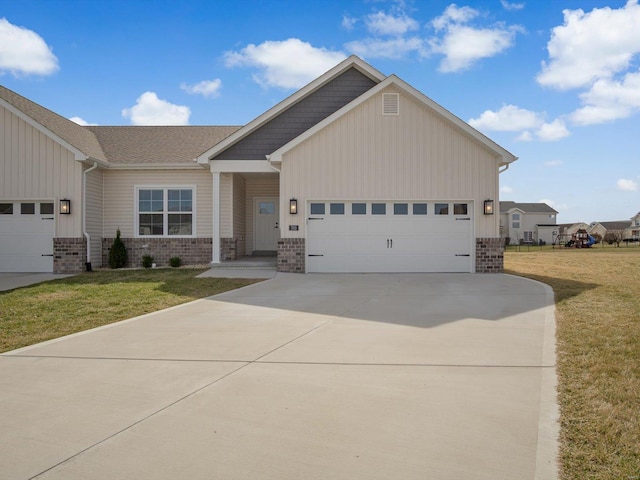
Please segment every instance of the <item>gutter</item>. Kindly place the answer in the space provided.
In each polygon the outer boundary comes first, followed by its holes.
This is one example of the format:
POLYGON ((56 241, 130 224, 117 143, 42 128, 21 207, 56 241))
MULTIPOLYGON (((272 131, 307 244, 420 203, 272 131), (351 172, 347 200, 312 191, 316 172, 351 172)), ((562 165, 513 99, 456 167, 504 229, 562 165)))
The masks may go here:
POLYGON ((86 272, 92 272, 91 259, 91 238, 88 232, 86 227, 87 207, 87 174, 92 171, 98 168, 98 162, 94 162, 93 166, 83 172, 83 183, 82 216, 82 222, 83 234, 86 240, 86 272))
POLYGON ((498 173, 500 174, 508 170, 510 165, 508 162, 507 164, 505 164, 503 169, 501 171, 499 168, 498 173))

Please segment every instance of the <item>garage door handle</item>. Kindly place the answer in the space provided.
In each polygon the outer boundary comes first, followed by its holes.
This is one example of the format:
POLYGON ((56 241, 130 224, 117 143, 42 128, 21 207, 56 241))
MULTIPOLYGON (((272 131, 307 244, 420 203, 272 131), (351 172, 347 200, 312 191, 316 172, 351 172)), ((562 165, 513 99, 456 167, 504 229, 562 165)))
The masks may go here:
POLYGON ((467 218, 455 218, 456 221, 460 220, 464 220, 469 221, 470 219, 470 217, 465 217, 467 218))
POLYGON ((309 220, 324 220, 324 218, 314 218, 310 217, 310 218, 307 219, 309 220))
POLYGON ((470 257, 470 254, 455 254, 456 257, 470 257))
POLYGON ((52 257, 55 255, 51 254, 43 254, 40 256, 45 257, 52 257))
POLYGON ((309 257, 321 257, 325 255, 322 254, 308 254, 309 257))

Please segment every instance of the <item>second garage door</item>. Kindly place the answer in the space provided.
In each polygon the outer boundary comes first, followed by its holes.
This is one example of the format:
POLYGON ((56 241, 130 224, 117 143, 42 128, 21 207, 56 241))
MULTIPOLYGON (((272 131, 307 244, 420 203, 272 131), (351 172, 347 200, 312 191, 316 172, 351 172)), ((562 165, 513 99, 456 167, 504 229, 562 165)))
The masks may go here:
POLYGON ((307 272, 360 273, 389 272, 472 272, 473 221, 471 203, 446 201, 414 201, 410 202, 364 201, 318 201, 307 204, 307 272))

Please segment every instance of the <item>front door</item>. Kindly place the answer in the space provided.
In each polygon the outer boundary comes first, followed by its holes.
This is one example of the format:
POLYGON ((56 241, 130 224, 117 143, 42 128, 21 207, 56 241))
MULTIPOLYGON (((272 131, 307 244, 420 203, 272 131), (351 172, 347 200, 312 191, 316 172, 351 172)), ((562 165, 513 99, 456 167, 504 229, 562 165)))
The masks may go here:
POLYGON ((277 242, 280 238, 279 221, 279 202, 278 198, 256 198, 254 208, 254 251, 277 251, 277 242))

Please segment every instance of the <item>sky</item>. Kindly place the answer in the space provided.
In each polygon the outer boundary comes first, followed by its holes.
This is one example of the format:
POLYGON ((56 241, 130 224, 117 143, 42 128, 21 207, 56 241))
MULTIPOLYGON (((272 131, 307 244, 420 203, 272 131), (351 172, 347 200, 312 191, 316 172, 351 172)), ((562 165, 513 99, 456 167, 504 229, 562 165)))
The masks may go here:
POLYGON ((102 125, 244 125, 353 53, 386 75, 395 74, 520 158, 500 175, 500 199, 521 202, 545 202, 559 211, 558 223, 627 220, 640 211, 640 6, 637 0, 542 0, 426 1, 396 0, 252 1, 234 2, 206 0, 0 0, 0 84, 78 123, 102 125))

